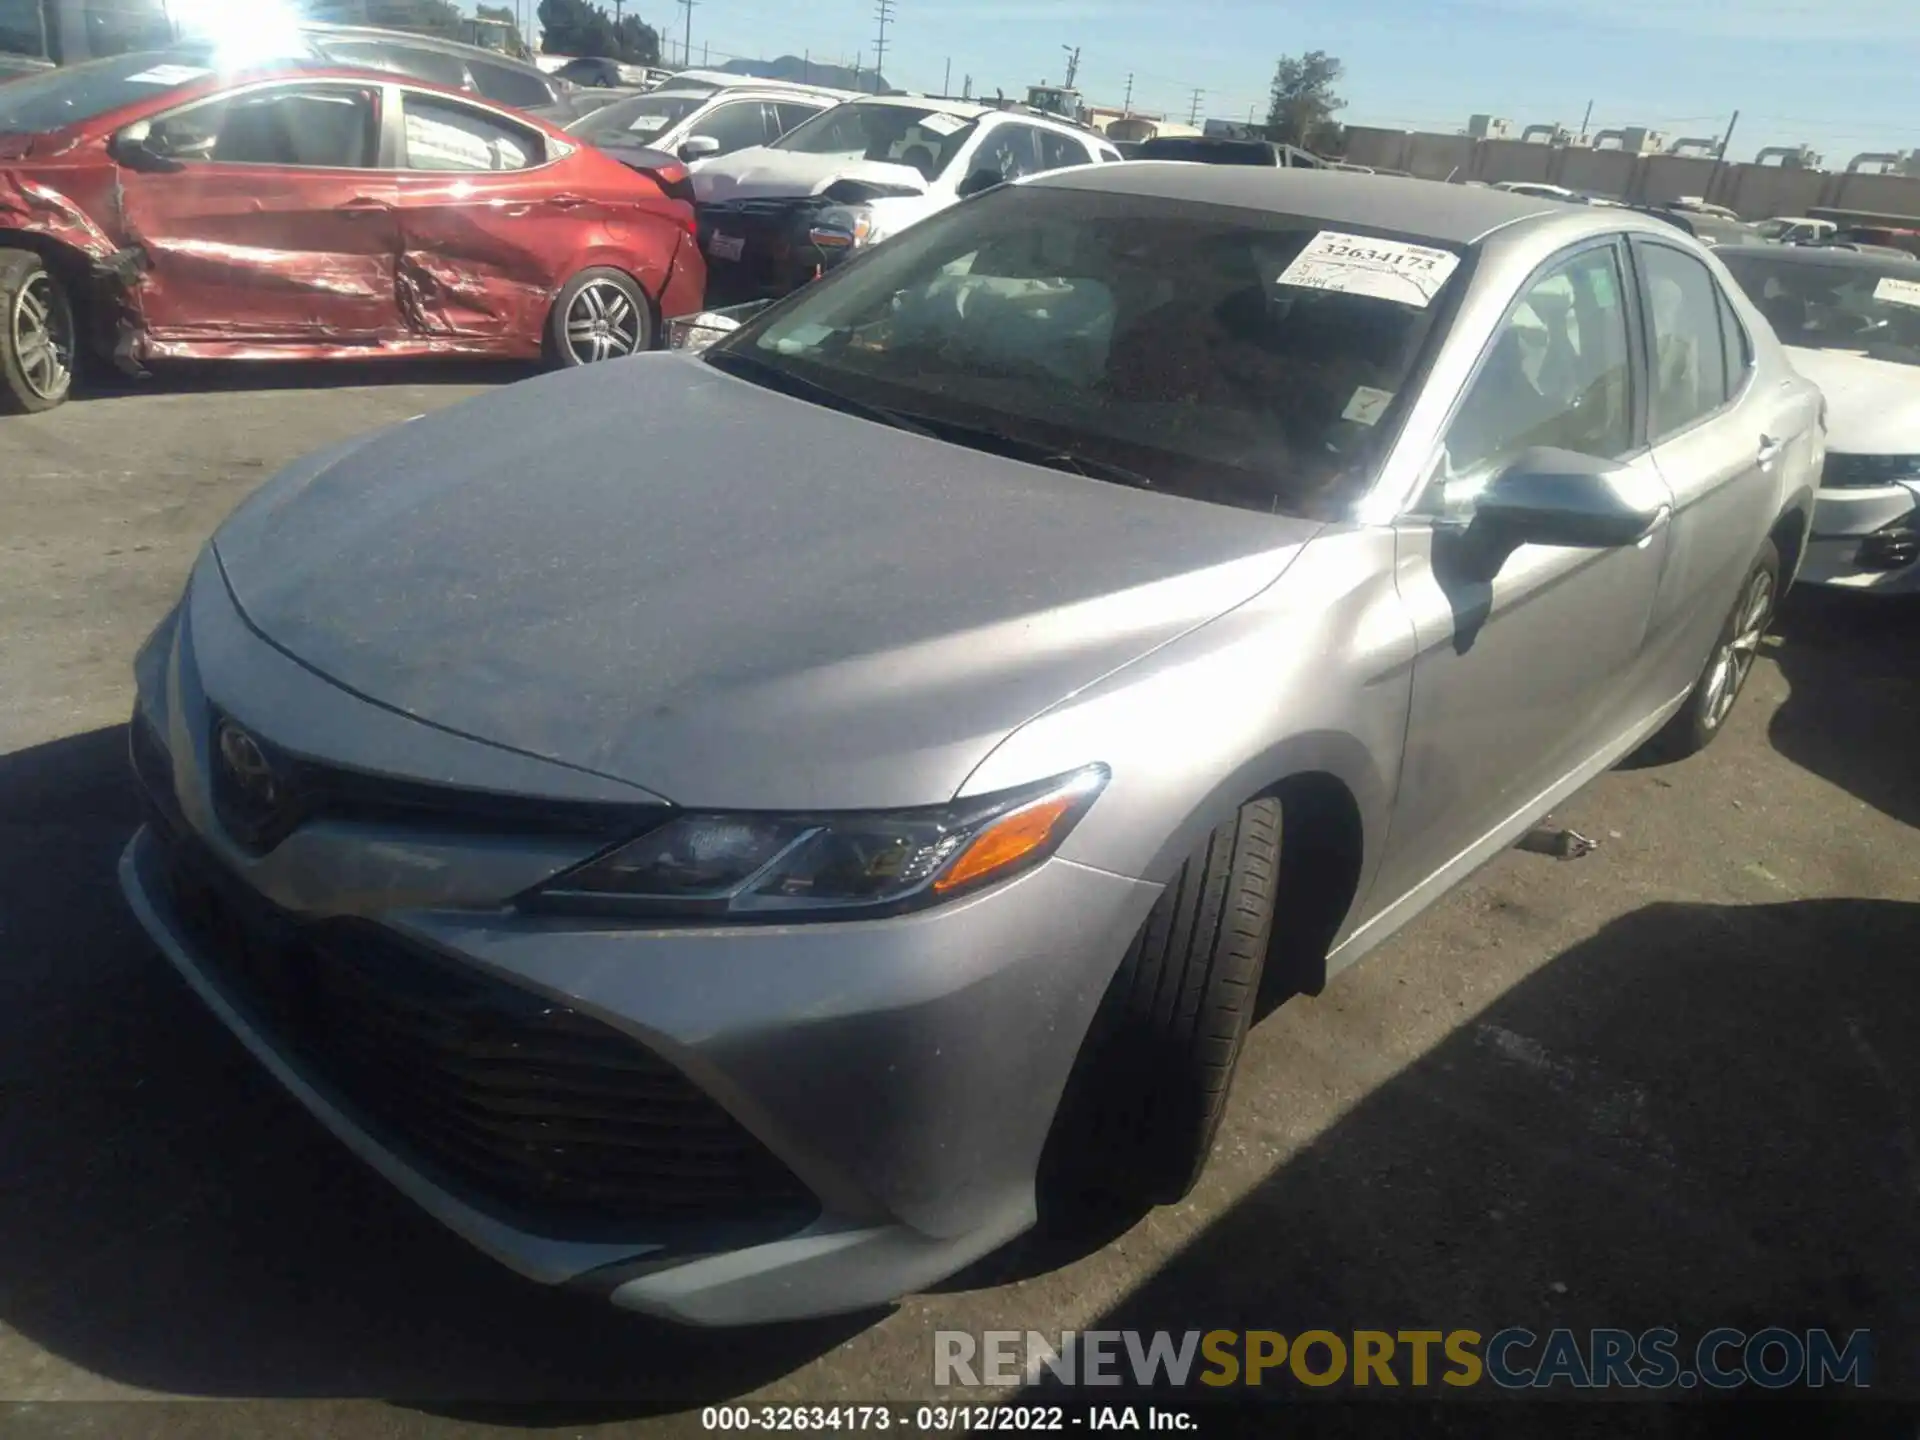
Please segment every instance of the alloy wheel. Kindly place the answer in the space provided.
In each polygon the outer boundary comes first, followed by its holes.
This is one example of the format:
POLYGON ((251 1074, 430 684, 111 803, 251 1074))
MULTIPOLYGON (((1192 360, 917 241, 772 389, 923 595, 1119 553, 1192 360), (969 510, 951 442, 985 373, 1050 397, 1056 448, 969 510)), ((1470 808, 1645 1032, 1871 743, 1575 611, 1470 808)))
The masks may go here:
POLYGON ((581 286, 570 303, 566 318, 566 342, 574 360, 582 365, 633 354, 637 348, 640 318, 633 300, 620 286, 609 280, 594 279, 581 286))
POLYGON ((52 277, 45 270, 37 271, 16 294, 10 318, 10 341, 25 384, 41 400, 52 402, 62 398, 71 384, 74 340, 71 312, 52 277))
POLYGON ((1774 590, 1772 578, 1765 570, 1758 570, 1752 577, 1742 596, 1732 634, 1715 655, 1709 670, 1707 700, 1704 712, 1707 729, 1716 729, 1723 723, 1750 674, 1772 613, 1774 590))

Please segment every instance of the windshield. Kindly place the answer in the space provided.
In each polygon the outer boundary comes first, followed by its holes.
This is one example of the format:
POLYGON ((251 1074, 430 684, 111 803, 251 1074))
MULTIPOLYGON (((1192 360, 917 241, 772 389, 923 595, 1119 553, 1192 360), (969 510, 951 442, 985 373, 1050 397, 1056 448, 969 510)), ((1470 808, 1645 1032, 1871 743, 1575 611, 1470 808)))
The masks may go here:
POLYGON ((624 141, 644 144, 662 135, 709 101, 710 93, 666 93, 655 91, 617 101, 593 111, 570 127, 571 132, 591 142, 624 141))
POLYGON ((947 112, 904 105, 851 102, 823 112, 775 141, 770 148, 808 154, 834 155, 910 165, 931 179, 946 170, 974 130, 974 122, 947 112))
POLYGON ((1435 277, 1419 286, 1397 274, 1376 277, 1401 298, 1308 287, 1298 281, 1328 278, 1320 267, 1288 268, 1323 227, 1310 218, 1101 192, 1021 187, 989 193, 909 229, 708 351, 709 362, 770 384, 790 375, 800 387, 845 397, 847 407, 895 409, 935 434, 1011 454, 1009 440, 1044 463, 1070 456, 1089 476, 1125 469, 1157 489, 1268 511, 1326 519, 1342 512, 1370 481, 1395 398, 1407 387, 1460 253, 1425 241, 1382 242, 1435 277))
POLYGON ((154 97, 210 74, 211 50, 192 47, 116 56, 58 69, 0 84, 0 133, 45 133, 96 117, 138 100, 154 97))
POLYGON ((1920 265, 1899 263, 1822 263, 1817 261, 1777 259, 1768 255, 1722 254, 1728 268, 1786 345, 1805 348, 1842 350, 1909 365, 1920 365, 1920 265))

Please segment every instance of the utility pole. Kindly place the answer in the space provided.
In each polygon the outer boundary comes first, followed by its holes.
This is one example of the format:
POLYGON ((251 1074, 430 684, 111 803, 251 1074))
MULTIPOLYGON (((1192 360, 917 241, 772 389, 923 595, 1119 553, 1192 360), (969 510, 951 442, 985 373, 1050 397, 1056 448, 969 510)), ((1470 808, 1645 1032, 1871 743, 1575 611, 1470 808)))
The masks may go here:
POLYGON ((1125 99, 1123 103, 1123 112, 1127 115, 1131 115, 1131 97, 1134 81, 1133 73, 1129 72, 1127 79, 1125 99))
POLYGON ((1726 130, 1720 140, 1716 155, 1716 164, 1724 162, 1729 142, 1740 117, 1740 111, 1734 110, 1726 130))
POLYGON ((1196 87, 1192 92, 1189 126, 1198 125, 1200 107, 1205 93, 1204 88, 1196 87))
POLYGON ((887 45, 886 33, 889 22, 894 18, 895 8, 895 0, 877 0, 876 11, 878 30, 875 48, 874 83, 875 93, 879 91, 883 77, 882 69, 887 45))
POLYGON ((810 83, 810 48, 803 53, 803 83, 810 83))
POLYGON ((692 10, 701 0, 675 0, 685 11, 685 22, 682 61, 683 68, 691 68, 691 32, 692 10))
POLYGON ((702 68, 707 68, 709 63, 709 58, 710 42, 703 41, 702 64, 702 68))
POLYGON ((951 58, 947 57, 945 64, 945 69, 941 94, 944 96, 950 93, 951 65, 951 58))
POLYGON ((1062 45, 1062 49, 1068 52, 1069 57, 1063 84, 1063 88, 1070 90, 1073 88, 1080 59, 1080 48, 1062 45))
POLYGON ((972 76, 969 74, 964 77, 963 84, 963 99, 972 99, 972 76))
POLYGON ((1590 100, 1587 105, 1581 124, 1579 135, 1580 140, 1584 142, 1587 136, 1594 101, 1590 100))

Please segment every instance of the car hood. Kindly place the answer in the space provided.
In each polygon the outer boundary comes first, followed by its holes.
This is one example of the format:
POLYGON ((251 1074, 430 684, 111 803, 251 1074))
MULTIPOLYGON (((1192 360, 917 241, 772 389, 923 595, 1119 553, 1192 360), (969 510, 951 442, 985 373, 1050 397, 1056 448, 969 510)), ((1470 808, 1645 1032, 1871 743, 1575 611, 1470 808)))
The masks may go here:
POLYGON ((1787 347, 1794 368, 1817 385, 1828 400, 1828 444, 1836 452, 1861 454, 1920 454, 1920 366, 1874 359, 1857 353, 1838 350, 1787 347))
POLYGON ((696 197, 701 203, 770 197, 817 195, 841 179, 855 179, 925 192, 928 184, 921 172, 912 166, 854 158, 843 155, 820 155, 756 147, 708 161, 692 173, 696 197))
POLYGON ((321 674, 375 702, 455 732, 630 782, 681 804, 736 808, 881 807, 945 800, 1008 732, 1061 699, 1240 603, 1272 583, 1318 528, 1311 523, 1130 489, 921 437, 765 390, 684 356, 659 354, 534 379, 386 431, 343 453, 295 466, 257 493, 216 534, 214 545, 237 603, 259 633, 321 674))

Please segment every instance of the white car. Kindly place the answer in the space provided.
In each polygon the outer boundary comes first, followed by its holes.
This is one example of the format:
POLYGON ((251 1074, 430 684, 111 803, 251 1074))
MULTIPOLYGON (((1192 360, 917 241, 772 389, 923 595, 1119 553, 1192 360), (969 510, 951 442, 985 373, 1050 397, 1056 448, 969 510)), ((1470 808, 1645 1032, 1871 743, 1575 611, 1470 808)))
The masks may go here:
POLYGON ((969 102, 903 95, 861 98, 834 108, 772 142, 704 164, 692 177, 709 267, 709 295, 739 302, 784 293, 851 254, 993 185, 1051 170, 1124 159, 1112 143, 1091 131, 1032 112, 969 102))
POLYGON ((1838 228, 1836 222, 1811 218, 1782 216, 1769 218, 1755 228, 1763 240, 1784 244, 1821 244, 1834 238, 1838 228))
POLYGON ((1806 582, 1882 594, 1920 594, 1920 260, 1834 249, 1767 245, 1721 247, 1716 253, 1773 326, 1797 369, 1821 388, 1828 407, 1828 450, 1801 579, 1806 582))
POLYGON ((760 82, 713 89, 681 89, 677 83, 615 101, 568 124, 568 132, 601 148, 642 147, 671 154, 691 165, 769 143, 850 97, 844 92, 760 82))

